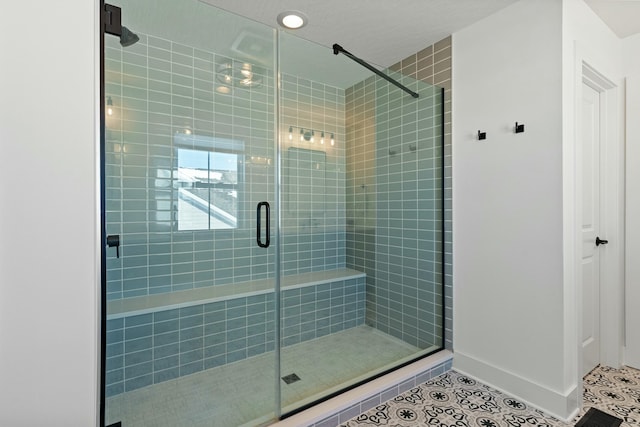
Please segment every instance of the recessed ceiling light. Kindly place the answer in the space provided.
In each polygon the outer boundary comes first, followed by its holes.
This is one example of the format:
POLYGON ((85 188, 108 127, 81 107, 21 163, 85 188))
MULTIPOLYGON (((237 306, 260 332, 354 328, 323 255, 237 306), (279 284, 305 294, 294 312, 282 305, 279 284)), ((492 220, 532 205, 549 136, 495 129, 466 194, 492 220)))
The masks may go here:
POLYGON ((282 27, 290 29, 298 29, 306 25, 308 21, 306 16, 300 12, 296 11, 287 11, 280 13, 277 17, 277 21, 282 27))

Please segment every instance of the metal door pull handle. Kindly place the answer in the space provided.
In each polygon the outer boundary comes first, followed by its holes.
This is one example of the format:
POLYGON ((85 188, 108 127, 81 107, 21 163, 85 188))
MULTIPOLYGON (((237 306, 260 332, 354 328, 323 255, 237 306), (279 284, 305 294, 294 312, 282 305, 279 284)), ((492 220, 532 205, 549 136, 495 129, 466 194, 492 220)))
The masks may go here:
POLYGON ((601 239, 598 237, 596 237, 596 241, 595 242, 596 246, 603 245, 605 245, 609 243, 608 240, 601 239))
POLYGON ((259 247, 264 248, 268 248, 270 245, 270 206, 268 202, 264 201, 257 204, 257 214, 256 237, 257 243, 259 247), (261 230, 261 211, 262 207, 266 208, 266 231, 265 242, 262 241, 261 230))

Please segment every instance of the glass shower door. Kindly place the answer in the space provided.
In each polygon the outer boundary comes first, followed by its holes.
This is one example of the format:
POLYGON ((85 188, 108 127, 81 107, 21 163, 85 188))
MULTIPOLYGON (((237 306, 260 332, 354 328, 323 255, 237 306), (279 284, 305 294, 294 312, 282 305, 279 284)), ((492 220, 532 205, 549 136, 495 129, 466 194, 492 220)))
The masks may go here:
POLYGON ((286 415, 438 350, 443 347, 443 142, 442 89, 386 69, 392 77, 419 94, 418 100, 343 55, 336 56, 331 49, 281 31, 279 35, 280 105, 280 137, 282 197, 280 318, 281 328, 280 388, 282 412, 286 415))
POLYGON ((122 9, 123 37, 104 35, 105 134, 103 152, 105 179, 104 207, 106 215, 106 282, 102 297, 106 300, 105 393, 105 426, 121 422, 123 426, 256 425, 276 418, 275 374, 276 370, 276 250, 275 214, 268 215, 275 198, 274 87, 274 30, 193 0, 117 0, 114 5, 122 9))

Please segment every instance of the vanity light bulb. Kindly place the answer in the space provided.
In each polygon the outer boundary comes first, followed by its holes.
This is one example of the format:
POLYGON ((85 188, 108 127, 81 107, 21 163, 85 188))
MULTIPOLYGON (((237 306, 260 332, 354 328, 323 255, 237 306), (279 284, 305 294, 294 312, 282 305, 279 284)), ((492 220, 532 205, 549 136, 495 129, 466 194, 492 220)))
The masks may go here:
POLYGON ((313 143, 314 141, 314 132, 312 129, 311 134, 310 142, 313 143))
POLYGON ((292 136, 292 127, 290 127, 289 130, 289 140, 291 141, 293 137, 292 136))
POLYGON ((335 143, 334 134, 331 134, 331 146, 334 146, 335 143))
POLYGON ((321 138, 320 143, 323 144, 324 144, 324 132, 321 133, 321 138))
POLYGON ((304 139, 304 131, 302 128, 300 131, 300 141, 303 141, 304 139))

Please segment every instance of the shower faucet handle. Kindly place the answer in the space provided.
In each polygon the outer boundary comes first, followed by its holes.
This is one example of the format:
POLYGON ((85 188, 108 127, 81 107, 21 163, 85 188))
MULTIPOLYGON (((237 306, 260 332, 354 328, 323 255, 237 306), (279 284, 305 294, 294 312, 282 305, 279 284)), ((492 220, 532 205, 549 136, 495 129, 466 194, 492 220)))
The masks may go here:
POLYGON ((119 252, 120 240, 120 236, 118 235, 108 235, 106 238, 106 243, 108 247, 116 247, 116 254, 117 258, 120 258, 119 252))

